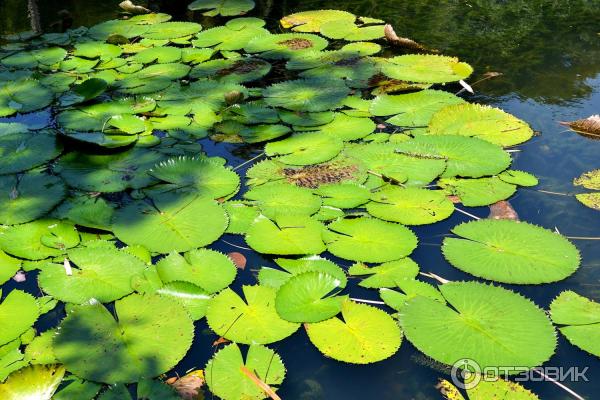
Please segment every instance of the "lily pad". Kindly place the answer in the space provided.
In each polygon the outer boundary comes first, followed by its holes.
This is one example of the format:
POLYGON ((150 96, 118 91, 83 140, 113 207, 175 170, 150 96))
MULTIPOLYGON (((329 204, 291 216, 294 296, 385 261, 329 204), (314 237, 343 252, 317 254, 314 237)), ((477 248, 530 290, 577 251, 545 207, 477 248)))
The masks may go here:
POLYGON ((396 79, 409 82, 426 83, 442 83, 453 82, 465 79, 471 75, 473 69, 469 64, 459 61, 457 58, 437 55, 409 54, 386 59, 382 61, 381 68, 384 75, 396 79))
POLYGON ((307 189, 287 184, 282 184, 272 183, 253 188, 244 194, 247 199, 256 201, 258 206, 261 210, 262 214, 270 218, 276 218, 280 215, 294 215, 309 216, 315 214, 319 209, 321 205, 321 200, 307 189))
POLYGON ((318 323, 306 325, 306 330, 310 340, 323 354, 336 360, 356 364, 368 364, 384 360, 396 353, 400 346, 402 338, 402 334, 397 324, 387 313, 371 306, 360 304, 347 300, 342 304, 342 314, 343 320, 339 318, 332 318, 318 323))
POLYGON ((195 195, 172 195, 162 194, 153 198, 152 203, 142 200, 136 201, 116 211, 113 226, 113 231, 120 240, 129 245, 140 245, 146 247, 149 251, 166 254, 175 251, 186 251, 196 248, 205 246, 217 240, 224 232, 228 223, 227 216, 223 208, 212 199, 195 195))
POLYGON ((428 125, 428 134, 437 135, 458 135, 476 137, 504 147, 513 146, 528 141, 533 135, 533 131, 527 123, 497 108, 475 104, 460 104, 447 107, 435 114, 428 125))
POLYGON ((244 300, 228 287, 210 301, 207 313, 207 321, 212 330, 217 334, 234 342, 248 344, 266 344, 282 340, 295 332, 298 328, 299 324, 289 322, 279 317, 274 305, 276 293, 273 288, 261 286, 243 286, 244 300))
POLYGON ((42 85, 39 81, 27 79, 23 79, 17 81, 0 83, 0 117, 6 117, 18 113, 27 113, 39 110, 51 104, 54 98, 53 92, 42 85))
POLYGON ((333 277, 339 281, 339 287, 342 288, 346 287, 347 279, 345 271, 333 262, 319 256, 307 256, 297 259, 278 258, 274 261, 284 270, 266 267, 261 268, 258 275, 259 283, 264 286, 269 286, 278 289, 290 279, 294 276, 309 272, 315 272, 324 273, 333 277))
POLYGON ((129 383, 156 376, 171 369, 184 357, 191 345, 194 335, 193 322, 183 307, 173 300, 154 295, 134 295, 118 300, 115 304, 115 311, 118 321, 102 304, 75 306, 62 322, 53 343, 55 354, 68 370, 80 377, 98 382, 113 383, 129 383), (101 363, 93 362, 102 359, 101 363), (150 337, 147 332, 153 332, 150 337))
POLYGON ((475 282, 452 282, 438 287, 449 305, 421 296, 410 299, 404 307, 400 316, 400 323, 407 339, 418 349, 438 362, 451 365, 462 359, 471 359, 483 368, 516 365, 526 368, 531 368, 542 364, 553 355, 556 345, 556 335, 550 320, 543 311, 527 298, 503 288, 475 282), (461 346, 452 345, 459 342, 461 346))
POLYGON ((196 0, 188 5, 188 9, 196 11, 197 10, 201 10, 205 16, 215 16, 219 15, 226 16, 235 16, 244 14, 253 9, 255 5, 254 0, 196 0))
POLYGON ((202 26, 199 24, 191 22, 163 22, 149 25, 147 29, 141 36, 147 39, 156 40, 170 40, 184 37, 198 33, 202 30, 202 26))
POLYGON ((397 286, 397 282, 406 279, 412 279, 416 278, 419 272, 419 266, 411 259, 406 257, 401 259, 384 263, 376 266, 370 267, 361 263, 353 264, 348 271, 350 275, 355 276, 364 277, 359 284, 359 286, 370 288, 391 288, 397 286))
POLYGON ((494 220, 486 219, 458 225, 451 231, 462 238, 445 238, 442 250, 445 256, 451 264, 464 271, 480 277, 505 283, 534 284, 554 282, 564 279, 574 273, 579 265, 580 257, 577 248, 565 238, 553 232, 527 223, 508 220, 494 220))
POLYGON ((600 190, 600 169, 589 171, 584 173, 573 181, 573 184, 577 186, 581 186, 588 189, 596 190, 600 190))
POLYGON ((74 247, 78 245, 80 241, 80 237, 73 224, 63 221, 51 219, 39 219, 25 224, 10 226, 4 226, 0 227, 0 248, 7 253, 22 258, 30 260, 41 260, 49 257, 58 256, 64 253, 66 249, 74 247))
POLYGON ((444 192, 440 191, 417 188, 401 188, 394 186, 389 186, 372 194, 370 202, 366 204, 367 211, 373 216, 388 221, 401 223, 407 225, 421 225, 434 223, 445 219, 451 216, 454 211, 454 205, 447 197, 444 192))
POLYGON ((327 249, 336 256, 350 260, 368 262, 385 262, 395 260, 409 255, 417 246, 417 239, 413 232, 402 225, 383 221, 376 219, 363 217, 351 219, 342 219, 335 221, 327 226, 327 230, 322 234, 327 245, 327 249))
POLYGON ((286 372, 285 367, 279 355, 268 348, 260 345, 250 345, 245 360, 238 345, 234 342, 216 353, 206 366, 205 371, 206 379, 209 389, 223 400, 236 400, 240 399, 259 400, 269 397, 260 386, 243 371, 250 371, 260 381, 266 384, 273 390, 282 383, 286 372))
POLYGON ((550 311, 553 322, 558 325, 560 331, 571 343, 585 351, 600 358, 600 304, 582 296, 572 291, 564 291, 550 304, 550 311))
POLYGON ((485 177, 476 179, 459 179, 449 178, 441 179, 437 185, 444 189, 448 194, 458 196, 463 205, 473 207, 490 205, 509 198, 516 192, 516 186, 505 182, 497 177, 485 177))
POLYGON ((6 381, 0 385, 0 395, 2 399, 9 400, 21 400, 25 399, 48 400, 52 399, 62 380, 65 373, 65 367, 56 365, 31 365, 12 373, 6 381))
MULTIPOLYGON (((35 298, 31 295, 25 292, 18 290, 12 290, 3 300, 0 304, 0 323, 3 328, 0 332, 0 345, 3 345, 16 339, 34 325, 40 314, 39 306, 35 298)), ((2 293, 0 290, 0 298, 2 293)))
POLYGON ((265 147, 265 153, 271 157, 278 156, 277 161, 287 164, 298 165, 310 165, 317 164, 331 160, 340 153, 343 147, 343 143, 340 139, 318 133, 304 133, 296 134, 286 139, 276 142, 270 142, 265 147))
POLYGON ((340 291, 341 281, 333 276, 323 272, 312 271, 294 275, 279 288, 275 300, 275 306, 278 314, 283 318, 291 322, 312 323, 319 322, 330 318, 341 312, 342 304, 347 298, 347 296, 336 296, 336 292, 340 291))
POLYGON ((259 215, 254 221, 248 230, 246 236, 246 241, 250 247, 260 253, 266 254, 293 255, 319 254, 325 250, 325 246, 321 238, 321 233, 324 227, 320 222, 307 216, 295 215, 280 215, 275 220, 271 220, 263 215, 259 215))
POLYGON ((312 10, 292 14, 284 17, 279 21, 284 28, 292 28, 293 31, 302 32, 320 32, 322 25, 329 21, 343 21, 349 24, 353 24, 356 18, 356 16, 348 12, 339 10, 312 10))
POLYGON ((311 79, 307 80, 301 80, 289 81, 272 85, 266 88, 262 93, 267 104, 276 107, 280 107, 295 111, 315 112, 331 110, 343 107, 342 101, 350 94, 350 89, 343 84, 343 82, 319 79, 311 79))
POLYGON ((258 36, 249 42, 243 49, 249 53, 261 53, 261 57, 269 59, 287 59, 305 54, 312 51, 319 51, 325 49, 328 45, 328 41, 321 37, 313 34, 291 33, 286 34, 271 34, 258 36))

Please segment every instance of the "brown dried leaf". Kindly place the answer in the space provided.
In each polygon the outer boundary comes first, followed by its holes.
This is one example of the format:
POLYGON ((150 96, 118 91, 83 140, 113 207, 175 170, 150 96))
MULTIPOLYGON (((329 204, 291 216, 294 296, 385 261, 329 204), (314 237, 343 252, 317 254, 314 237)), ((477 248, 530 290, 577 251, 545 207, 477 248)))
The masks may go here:
POLYGON ((228 252, 228 257, 232 260, 238 269, 244 270, 246 266, 247 262, 247 260, 245 256, 241 253, 237 252, 230 252, 229 254, 228 252))
POLYGON ((393 28, 391 24, 385 24, 384 30, 385 36, 388 42, 395 46, 408 48, 414 50, 430 52, 437 52, 437 50, 431 50, 409 38, 399 37, 396 33, 393 28))
POLYGON ((488 217, 490 219, 506 219, 510 220, 519 221, 519 217, 517 213, 512 206, 508 201, 503 200, 491 205, 490 206, 490 213, 488 217))
POLYGON ((201 389, 205 382, 204 373, 201 369, 196 371, 193 371, 181 378, 176 380, 172 383, 170 383, 171 380, 165 381, 172 386, 182 399, 187 400, 198 400, 201 393, 201 389))
POLYGON ((585 136, 588 136, 594 138, 600 138, 600 115, 596 114, 584 119, 580 119, 575 121, 565 122, 558 122, 562 125, 567 126, 572 130, 585 136))
POLYGON ((262 390, 273 400, 281 400, 281 399, 270 386, 261 380, 251 371, 243 365, 240 368, 241 372, 245 375, 257 386, 262 390))
POLYGON ((232 343, 229 340, 222 337, 221 337, 214 341, 212 345, 214 347, 221 345, 222 344, 232 343))
POLYGON ((445 196, 454 204, 459 204, 461 203, 461 199, 458 196, 454 195, 447 195, 449 196, 445 196))

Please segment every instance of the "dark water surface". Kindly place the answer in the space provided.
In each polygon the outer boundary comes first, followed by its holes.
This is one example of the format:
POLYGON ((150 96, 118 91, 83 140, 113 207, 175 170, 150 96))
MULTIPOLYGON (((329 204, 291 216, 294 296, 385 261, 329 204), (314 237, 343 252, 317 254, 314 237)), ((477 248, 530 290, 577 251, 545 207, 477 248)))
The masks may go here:
MULTIPOLYGON (((399 35, 413 38, 448 55, 456 55, 475 66, 475 73, 469 82, 475 82, 486 72, 500 72, 505 75, 474 86, 478 92, 468 100, 493 104, 529 122, 541 134, 519 148, 520 152, 514 154, 514 168, 532 172, 540 178, 539 188, 554 192, 575 193, 572 180, 583 172, 600 167, 600 142, 567 131, 557 123, 600 114, 600 1, 570 0, 476 0, 472 1, 384 0, 293 1, 259 0, 254 14, 268 20, 275 30, 280 16, 296 11, 323 8, 344 9, 360 15, 382 18, 394 25, 399 35)), ((350 366, 324 358, 299 330, 293 337, 271 346, 281 355, 288 369, 288 375, 280 394, 285 400, 334 399, 441 399, 434 387, 438 378, 448 376, 429 363, 405 341, 396 356, 383 362, 366 366, 350 366)), ((533 189, 520 189, 511 202, 523 220, 551 229, 556 228, 566 236, 600 236, 600 214, 579 204, 574 197, 545 194, 533 189)), ((562 290, 570 289, 600 302, 600 241, 574 240, 582 255, 582 265, 578 272, 565 281, 550 285, 512 287, 545 308, 562 290)), ((59 30, 66 25, 89 25, 118 16, 117 0, 90 1, 78 0, 40 0, 39 5, 42 28, 46 30, 59 30), (69 10, 71 18, 61 20, 58 11, 69 10)), ((442 237, 448 229, 469 218, 456 212, 448 221, 415 229, 421 243, 414 255, 422 270, 434 272, 450 280, 474 279, 450 266, 443 258, 440 251, 442 237)), ((564 383, 587 399, 600 398, 600 360, 572 346, 560 335, 557 352, 546 366, 588 368, 585 381, 564 383)), ((26 0, 0 0, 0 33, 16 32, 30 29, 26 0)), ((199 322, 195 345, 177 371, 182 372, 193 367, 203 367, 212 354, 211 344, 214 339, 204 322, 199 322)), ((221 144, 203 141, 208 154, 226 156, 233 166, 258 153, 260 149, 240 149, 239 145, 221 144)), ((173 15, 178 19, 195 19, 207 25, 212 23, 186 12, 188 1, 150 1, 150 6, 173 15)), ((550 382, 524 383, 544 400, 572 398, 550 382)), ((273 262, 245 250, 249 263, 238 282, 254 282, 253 270, 273 262)), ((378 300, 377 292, 351 287, 352 296, 378 300)), ((41 331, 61 317, 61 310, 45 317, 38 327, 41 331)), ((214 248, 227 252, 237 250, 220 241, 214 248)), ((227 242, 244 245, 242 237, 224 237, 227 242)), ((488 208, 468 210, 479 216, 487 216, 488 208)), ((34 278, 29 276, 29 291, 38 292, 34 278)), ((25 285, 12 282, 6 288, 25 285)), ((347 267, 348 261, 336 260, 347 267)))

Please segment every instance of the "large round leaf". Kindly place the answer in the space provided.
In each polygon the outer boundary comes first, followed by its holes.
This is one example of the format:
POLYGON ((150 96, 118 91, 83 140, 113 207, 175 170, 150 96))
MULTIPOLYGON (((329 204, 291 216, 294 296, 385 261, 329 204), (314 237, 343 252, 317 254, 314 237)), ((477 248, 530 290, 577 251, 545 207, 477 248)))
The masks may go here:
POLYGON ((428 132, 429 134, 438 135, 459 135, 476 137, 504 147, 517 145, 530 139, 533 135, 533 131, 529 125, 523 121, 497 108, 475 104, 462 104, 447 107, 434 115, 430 122, 428 132))
POLYGON ((574 273, 578 268, 580 259, 578 249, 565 238, 553 232, 527 223, 508 220, 495 220, 487 219, 462 224, 455 227, 452 232, 461 238, 445 238, 442 250, 445 257, 451 264, 464 271, 479 277, 500 282, 523 284, 534 284, 554 282, 564 279, 574 273))
POLYGON ((39 283, 43 291, 62 301, 80 304, 93 299, 106 303, 116 300, 132 292, 131 281, 132 277, 141 273, 146 267, 145 263, 136 257, 123 251, 109 248, 83 248, 71 249, 67 254, 72 267, 72 275, 67 275, 62 264, 51 264, 43 268, 39 276, 39 283))
POLYGON ((320 163, 331 160, 340 153, 343 147, 343 142, 338 138, 325 135, 319 132, 314 133, 307 133, 297 134, 281 141, 268 143, 265 147, 266 154, 270 156, 278 156, 277 161, 287 164, 298 165, 311 165, 320 163))
POLYGON ((263 95, 267 104, 276 107, 280 107, 295 111, 306 111, 311 112, 332 110, 343 107, 343 100, 350 94, 350 89, 346 87, 344 83, 336 80, 322 79, 304 79, 279 83, 268 87, 263 91, 263 95))
POLYGON ((347 283, 347 279, 345 271, 333 262, 319 256, 308 256, 296 259, 279 258, 274 261, 284 270, 266 267, 262 267, 259 272, 258 277, 259 283, 264 286, 269 286, 278 289, 290 279, 294 276, 308 272, 318 272, 327 274, 336 278, 339 282, 339 288, 344 288, 347 283))
POLYGON ((222 15, 223 16, 234 16, 244 14, 254 8, 255 4, 253 0, 195 0, 187 6, 191 10, 204 10, 203 15, 210 16, 222 15))
POLYGON ((413 232, 402 225, 383 221, 376 219, 363 217, 352 219, 341 219, 329 224, 323 235, 328 250, 333 254, 339 257, 351 260, 367 262, 383 262, 395 260, 409 255, 417 246, 417 239, 413 232))
POLYGON ((355 276, 364 277, 359 284, 359 286, 370 288, 377 288, 396 287, 398 282, 407 279, 415 279, 419 272, 419 266, 411 259, 407 257, 401 259, 384 263, 376 266, 370 267, 362 263, 358 263, 351 266, 348 271, 350 275, 355 276))
MULTIPOLYGON (((29 132, 21 132, 8 133, 0 135, 0 174, 7 174, 20 172, 40 165, 58 156, 62 150, 62 145, 56 140, 56 136, 49 131, 29 132)), ((1 125, 0 129, 5 129, 1 125)))
POLYGON ((564 291, 550 304, 550 311, 553 322, 558 325, 560 331, 571 343, 587 352, 600 358, 600 304, 582 296, 572 291, 564 291))
POLYGON ((168 40, 180 38, 198 33, 202 30, 202 26, 199 24, 191 22, 163 22, 151 25, 150 25, 146 31, 141 35, 146 39, 159 40, 168 40))
POLYGON ((459 62, 458 58, 436 55, 410 54, 383 60, 381 66, 383 74, 392 78, 399 80, 411 82, 434 83, 442 83, 458 81, 462 79, 466 79, 473 72, 473 68, 468 64, 463 62, 459 62))
POLYGON ((26 113, 38 110, 51 104, 54 97, 53 92, 40 84, 39 81, 26 79, 17 81, 0 83, 0 117, 10 116, 16 113, 26 113))
POLYGON ((216 251, 208 249, 197 249, 186 252, 183 257, 177 253, 173 253, 162 259, 156 264, 156 268, 161 280, 166 283, 177 281, 189 282, 203 289, 209 293, 215 293, 229 286, 235 280, 237 269, 229 257, 216 251))
POLYGON ((271 183, 253 188, 244 194, 246 198, 257 202, 259 207, 264 215, 270 218, 276 218, 281 215, 296 215, 309 216, 315 214, 321 206, 321 199, 315 195, 308 189, 287 184, 271 183))
POLYGON ((209 390, 224 400, 259 400, 269 397, 248 374, 248 370, 262 382, 268 385, 273 390, 282 383, 285 376, 285 367, 279 355, 268 348, 260 345, 250 345, 245 361, 238 345, 234 343, 217 352, 207 364, 205 370, 205 375, 209 390))
MULTIPOLYGON (((0 345, 3 345, 17 338, 26 331, 31 328, 40 315, 40 308, 35 298, 31 295, 25 292, 18 290, 12 290, 3 300, 0 304, 0 325, 2 328, 0 331, 0 345)), ((2 294, 0 289, 0 299, 2 294)))
POLYGON ((306 330, 311 341, 323 354, 336 360, 357 364, 366 364, 380 361, 390 357, 397 352, 401 344, 402 334, 396 322, 382 310, 363 304, 358 304, 348 300, 342 304, 342 319, 335 317, 322 322, 306 325, 306 330))
POLYGON ((446 178, 438 180, 438 186, 444 189, 448 194, 457 196, 463 205, 473 207, 490 205, 509 198, 515 193, 517 188, 515 185, 507 183, 495 176, 493 177, 486 177, 475 179, 446 178))
POLYGON ((195 195, 171 195, 163 194, 153 198, 152 204, 144 200, 136 201, 116 211, 113 226, 113 231, 118 238, 129 245, 141 245, 151 251, 165 254, 174 251, 186 251, 196 248, 205 246, 217 240, 224 232, 228 223, 227 216, 223 208, 212 199, 195 195))
POLYGON ((243 286, 245 301, 233 291, 228 288, 222 291, 209 302, 208 310, 206 315, 208 324, 215 333, 234 342, 248 344, 266 344, 282 340, 295 332, 300 325, 286 321, 279 316, 275 308, 275 289, 263 286, 243 286))
POLYGON ((454 208, 453 204, 442 191, 417 188, 402 188, 395 186, 389 186, 372 194, 371 201, 366 205, 367 211, 373 216, 385 220, 410 225, 421 225, 434 223, 445 219, 452 215, 454 208))
POLYGON ((279 21, 284 28, 292 28, 293 31, 304 32, 320 32, 321 27, 325 22, 332 21, 344 21, 349 24, 353 24, 356 18, 356 16, 346 11, 336 10, 311 10, 292 14, 284 17, 279 21))
POLYGON ((53 343, 54 352, 59 360, 73 373, 80 377, 98 382, 113 383, 129 383, 156 376, 171 369, 184 357, 191 345, 194 335, 193 323, 183 306, 172 300, 155 295, 131 295, 115 303, 115 312, 118 320, 101 304, 76 306, 62 322, 53 343))
POLYGON ((66 194, 66 189, 64 183, 60 178, 37 171, 33 171, 18 176, 12 175, 0 176, 0 224, 12 225, 29 222, 44 215, 62 201, 66 194))
POLYGON ((0 227, 0 248, 7 253, 22 258, 33 260, 39 260, 63 254, 65 250, 79 245, 80 237, 73 224, 63 221, 51 219, 39 219, 25 224, 10 226, 4 226, 0 227))
POLYGON ((340 312, 343 302, 348 296, 336 296, 334 292, 340 291, 341 281, 334 276, 321 272, 314 271, 312 272, 305 272, 292 277, 278 289, 275 301, 275 306, 279 315, 286 320, 293 322, 319 322, 332 317, 340 312))
POLYGON ((275 220, 271 220, 261 214, 249 228, 246 235, 246 241, 251 248, 258 252, 266 254, 291 255, 319 254, 325 250, 325 246, 321 237, 321 233, 324 227, 320 222, 307 216, 295 215, 280 215, 275 220))
POLYGON ((475 282, 456 282, 444 284, 439 288, 448 305, 426 297, 418 296, 410 299, 402 309, 400 320, 405 336, 418 349, 435 360, 450 365, 462 359, 471 359, 483 368, 490 367, 515 366, 529 368, 541 365, 553 355, 556 344, 556 336, 552 325, 545 313, 527 298, 503 288, 475 282))
POLYGON ((247 44, 244 48, 247 53, 262 53, 260 57, 271 59, 283 59, 301 56, 310 52, 322 50, 326 48, 328 44, 327 40, 317 35, 307 34, 292 33, 288 34, 275 34, 261 35, 256 37, 247 44))
POLYGON ((54 398, 53 396, 60 384, 65 373, 65 369, 63 366, 51 365, 32 365, 21 369, 11 374, 4 384, 0 384, 0 397, 4 400, 50 400, 54 398))

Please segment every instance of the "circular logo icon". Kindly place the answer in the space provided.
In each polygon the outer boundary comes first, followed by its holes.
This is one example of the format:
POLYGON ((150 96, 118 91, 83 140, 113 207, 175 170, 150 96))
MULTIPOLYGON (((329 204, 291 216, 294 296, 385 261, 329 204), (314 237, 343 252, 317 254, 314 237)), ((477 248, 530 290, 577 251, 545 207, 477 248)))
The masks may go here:
POLYGON ((452 367, 451 374, 451 378, 454 385, 462 389, 471 389, 478 385, 482 378, 480 365, 475 360, 464 358, 455 362, 452 367))

